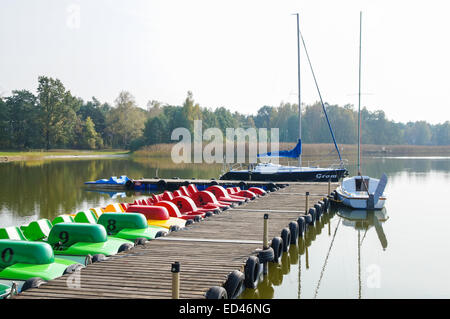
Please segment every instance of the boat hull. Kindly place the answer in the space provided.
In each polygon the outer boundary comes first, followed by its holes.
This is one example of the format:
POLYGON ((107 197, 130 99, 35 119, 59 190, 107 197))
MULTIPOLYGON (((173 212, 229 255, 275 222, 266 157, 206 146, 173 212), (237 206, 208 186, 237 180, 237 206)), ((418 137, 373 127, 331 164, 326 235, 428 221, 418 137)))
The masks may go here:
POLYGON ((283 181, 290 181, 313 182, 327 182, 329 181, 336 182, 342 179, 347 173, 347 169, 334 169, 326 170, 322 169, 317 171, 311 170, 306 171, 280 172, 262 173, 258 172, 242 171, 230 171, 226 173, 219 178, 222 180, 228 180, 261 181, 272 181, 276 182, 283 181))
MULTIPOLYGON (((338 198, 338 199, 343 205, 356 209, 368 209, 367 205, 368 201, 368 198, 366 197, 357 198, 353 198, 342 193, 338 190, 336 191, 338 198)), ((382 209, 384 207, 386 200, 386 198, 382 197, 380 197, 378 201, 375 204, 373 209, 378 210, 382 209)))

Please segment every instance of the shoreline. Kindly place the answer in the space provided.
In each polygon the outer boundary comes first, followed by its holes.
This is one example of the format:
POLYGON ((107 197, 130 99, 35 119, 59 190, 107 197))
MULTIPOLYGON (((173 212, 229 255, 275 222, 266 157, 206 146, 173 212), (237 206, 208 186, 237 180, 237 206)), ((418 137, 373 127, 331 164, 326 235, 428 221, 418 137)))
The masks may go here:
MULTIPOLYGON (((56 160, 61 159, 78 159, 122 157, 129 156, 135 158, 166 158, 171 156, 171 149, 176 144, 155 144, 133 152, 126 150, 99 150, 95 151, 81 150, 57 150, 41 151, 0 151, 0 163, 5 163, 17 161, 56 160)), ((398 145, 375 145, 363 144, 361 147, 361 156, 394 157, 450 157, 450 145, 438 146, 398 145)), ((336 152, 333 144, 303 144, 303 152, 302 156, 306 158, 311 157, 318 157, 335 155, 336 152)), ((355 157, 357 153, 357 145, 344 144, 339 146, 340 151, 343 158, 355 157)), ((289 149, 294 147, 296 143, 280 143, 280 149, 289 149)), ((244 147, 248 150, 248 144, 244 147)))
MULTIPOLYGON (((450 145, 435 146, 409 145, 383 145, 363 144, 361 147, 361 156, 368 156, 423 156, 427 157, 438 156, 450 156, 450 145)), ((139 158, 165 158, 171 156, 171 149, 176 144, 155 144, 140 149, 132 153, 131 156, 139 158)), ((333 144, 315 144, 302 144, 302 156, 307 157, 312 157, 336 155, 337 153, 333 144)), ((342 157, 354 157, 357 153, 357 145, 349 144, 341 144, 339 147, 342 157)), ((279 150, 285 150, 292 149, 297 144, 293 143, 279 143, 279 150)), ((248 144, 245 145, 246 154, 248 154, 248 144)), ((203 147, 208 144, 203 143, 203 147)), ((236 144, 234 148, 236 152, 236 144)), ((225 147, 223 152, 225 155, 225 147)), ((190 153, 193 154, 193 149, 190 153)))
POLYGON ((69 159, 85 159, 103 157, 118 157, 127 156, 131 153, 127 150, 110 150, 98 151, 76 150, 51 150, 47 151, 25 151, 21 152, 13 151, 0 151, 0 163, 5 163, 17 161, 29 161, 46 160, 69 159))

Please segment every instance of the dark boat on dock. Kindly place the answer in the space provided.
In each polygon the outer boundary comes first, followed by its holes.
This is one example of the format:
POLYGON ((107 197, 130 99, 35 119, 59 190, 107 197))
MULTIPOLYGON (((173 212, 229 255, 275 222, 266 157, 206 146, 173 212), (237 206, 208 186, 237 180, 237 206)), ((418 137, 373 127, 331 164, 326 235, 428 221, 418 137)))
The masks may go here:
POLYGON ((282 181, 321 182, 336 182, 348 175, 347 169, 338 167, 334 168, 306 167, 288 166, 270 163, 260 163, 252 168, 246 169, 235 169, 229 171, 220 177, 221 180, 234 180, 257 181, 271 181, 275 182, 282 181))

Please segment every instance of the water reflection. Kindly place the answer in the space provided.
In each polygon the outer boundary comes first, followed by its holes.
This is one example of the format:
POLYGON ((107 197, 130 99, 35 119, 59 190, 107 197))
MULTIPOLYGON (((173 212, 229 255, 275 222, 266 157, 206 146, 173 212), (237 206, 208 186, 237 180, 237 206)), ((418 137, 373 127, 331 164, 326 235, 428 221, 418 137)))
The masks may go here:
POLYGON ((91 189, 87 189, 84 191, 89 192, 93 192, 99 194, 104 194, 108 195, 111 199, 124 198, 128 197, 126 192, 122 192, 108 191, 91 189))
MULTIPOLYGON (((314 226, 309 226, 303 238, 300 238, 297 245, 290 245, 288 252, 284 253, 280 263, 269 263, 268 274, 261 279, 256 289, 246 289, 240 297, 244 299, 259 298, 274 298, 277 287, 282 287, 284 277, 289 276, 292 281, 291 265, 296 265, 295 269, 298 274, 297 283, 297 291, 296 298, 302 299, 302 289, 303 277, 310 267, 309 254, 310 250, 314 251, 313 243, 320 237, 331 237, 331 240, 327 248, 325 257, 320 268, 320 275, 317 281, 314 285, 308 284, 308 290, 315 289, 312 298, 317 298, 319 293, 336 237, 339 231, 339 227, 352 227, 358 234, 357 241, 358 251, 358 298, 362 298, 361 264, 361 256, 360 251, 369 230, 374 227, 382 249, 385 250, 388 245, 387 239, 383 229, 382 224, 388 220, 386 208, 382 210, 373 211, 359 210, 352 210, 345 207, 333 207, 316 222, 314 226), (331 227, 331 221, 337 219, 336 226, 331 227)), ((289 297, 292 298, 292 291, 289 297)))
MULTIPOLYGON (((291 246, 289 252, 285 253, 279 265, 269 265, 269 272, 254 290, 245 290, 243 297, 248 298, 363 298, 422 298, 427 297, 449 298, 450 288, 445 283, 450 282, 448 269, 450 265, 450 239, 448 229, 450 218, 445 202, 450 178, 450 157, 429 159, 395 158, 363 158, 363 171, 366 175, 377 177, 386 172, 389 178, 388 188, 389 196, 387 207, 392 218, 374 213, 351 212, 344 210, 332 210, 323 216, 319 222, 308 230, 304 238, 299 241, 298 246, 291 246), (369 265, 377 265, 382 271, 382 284, 380 289, 363 289, 369 265)), ((222 165, 173 164, 170 159, 148 159, 117 158, 113 159, 51 160, 4 163, 0 163, 0 227, 24 224, 39 218, 52 218, 63 213, 70 213, 116 201, 133 201, 133 197, 139 196, 144 193, 125 192, 125 198, 111 194, 86 191, 83 185, 85 181, 124 175, 134 178, 148 177, 217 178, 222 170, 222 165)))
POLYGON ((343 218, 343 225, 346 226, 355 228, 359 232, 364 231, 363 236, 359 245, 363 245, 362 244, 367 234, 367 232, 371 227, 375 227, 376 232, 381 245, 384 251, 387 248, 388 244, 386 236, 383 230, 382 223, 388 220, 387 211, 385 207, 381 210, 353 210, 346 207, 340 207, 336 210, 338 215, 343 218))
POLYGON ((85 191, 84 182, 112 176, 128 175, 133 178, 152 177, 159 173, 159 177, 202 178, 218 177, 221 165, 192 165, 188 166, 171 164, 170 159, 162 159, 134 160, 128 157, 115 158, 111 159, 79 159, 20 161, 0 164, 0 227, 11 226, 17 226, 41 218, 51 219, 61 214, 70 213, 116 201, 131 201, 141 193, 125 192, 126 198, 121 194, 115 194, 85 191))

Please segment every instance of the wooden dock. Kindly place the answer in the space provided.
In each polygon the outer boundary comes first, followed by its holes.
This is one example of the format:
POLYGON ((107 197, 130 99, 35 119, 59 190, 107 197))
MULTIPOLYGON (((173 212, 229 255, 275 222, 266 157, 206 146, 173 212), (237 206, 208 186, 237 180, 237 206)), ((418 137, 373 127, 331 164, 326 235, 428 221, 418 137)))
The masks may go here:
MULTIPOLYGON (((269 213, 269 240, 276 236, 280 236, 280 231, 305 213, 305 193, 310 191, 309 206, 310 208, 328 193, 328 183, 289 183, 291 185, 255 200, 213 216, 177 232, 172 232, 169 236, 149 242, 144 246, 138 246, 129 251, 114 256, 105 261, 89 265, 77 274, 65 275, 33 289, 28 290, 14 297, 18 299, 25 298, 45 299, 52 298, 172 298, 171 264, 178 261, 181 265, 180 278, 180 298, 204 298, 206 291, 213 286, 222 286, 226 280, 229 273, 235 270, 244 271, 244 265, 249 256, 256 254, 257 250, 262 248, 263 232, 263 214, 269 213)), ((333 191, 337 184, 332 182, 331 188, 333 191)))

